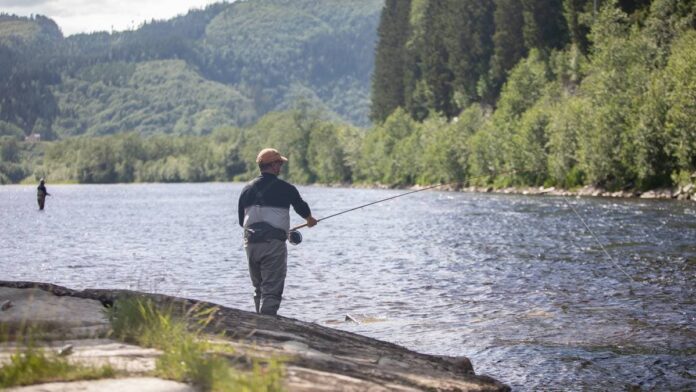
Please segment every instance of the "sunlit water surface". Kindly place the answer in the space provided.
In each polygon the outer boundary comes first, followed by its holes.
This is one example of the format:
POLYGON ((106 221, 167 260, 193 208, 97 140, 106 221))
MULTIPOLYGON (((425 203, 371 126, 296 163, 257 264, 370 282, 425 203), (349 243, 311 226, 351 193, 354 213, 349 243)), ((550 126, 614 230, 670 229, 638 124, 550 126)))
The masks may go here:
MULTIPOLYGON (((609 252, 609 259, 562 198, 435 192, 410 195, 327 220, 304 232, 304 243, 289 250, 289 271, 281 314, 393 342, 421 352, 471 357, 477 372, 493 376, 520 391, 547 390, 623 390, 630 386, 659 390, 696 390, 696 203, 686 202, 651 202, 640 200, 570 199, 609 252), (346 314, 367 315, 376 321, 357 325, 344 321, 346 314)), ((237 198, 243 184, 50 185, 46 211, 38 212, 34 187, 0 186, 0 279, 50 282, 73 288, 127 288, 195 298, 252 311, 251 289, 236 211, 237 198)), ((403 192, 399 191, 300 187, 301 192, 319 217, 403 192)))

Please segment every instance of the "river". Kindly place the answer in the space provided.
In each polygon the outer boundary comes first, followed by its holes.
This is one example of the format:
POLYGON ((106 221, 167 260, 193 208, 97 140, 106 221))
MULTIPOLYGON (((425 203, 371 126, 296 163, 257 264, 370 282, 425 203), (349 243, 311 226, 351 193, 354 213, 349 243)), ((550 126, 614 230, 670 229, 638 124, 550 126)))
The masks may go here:
MULTIPOLYGON (((696 390, 696 203, 689 202, 568 198, 607 250, 608 257, 562 198, 427 191, 388 201, 321 222, 317 227, 303 231, 304 243, 289 249, 288 281, 280 314, 393 342, 421 352, 470 357, 477 373, 490 375, 520 391, 551 390, 624 390, 632 386, 648 390, 696 390), (347 313, 371 321, 359 324, 344 321, 347 313)), ((243 184, 233 183, 182 184, 50 185, 45 211, 38 211, 34 186, 0 186, 0 279, 49 282, 73 288, 126 288, 195 298, 253 311, 252 294, 236 212, 237 198, 243 184)), ((299 187, 318 218, 404 191, 299 187)), ((292 223, 303 223, 295 214, 292 223)))

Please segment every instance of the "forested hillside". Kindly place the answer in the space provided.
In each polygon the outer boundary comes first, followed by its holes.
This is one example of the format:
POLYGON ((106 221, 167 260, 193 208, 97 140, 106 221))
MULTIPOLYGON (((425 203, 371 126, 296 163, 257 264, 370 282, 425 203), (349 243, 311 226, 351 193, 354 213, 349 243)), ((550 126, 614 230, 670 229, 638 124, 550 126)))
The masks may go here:
POLYGON ((372 68, 377 24, 383 0, 357 0, 348 2, 336 0, 249 0, 215 4, 166 21, 152 21, 133 31, 85 34, 64 38, 55 22, 40 16, 28 18, 0 14, 0 135, 37 134, 48 140, 77 135, 100 135, 134 131, 145 134, 170 133, 182 135, 205 134, 222 125, 249 125, 266 112, 290 108, 301 100, 335 114, 335 118, 364 125, 368 122, 370 76, 372 68))
POLYGON ((377 166, 362 174, 363 180, 396 183, 459 181, 500 186, 519 185, 551 185, 570 187, 590 184, 612 189, 672 186, 695 180, 696 170, 696 0, 595 1, 591 0, 470 0, 387 0, 380 24, 373 85, 371 118, 378 124, 366 137, 364 151, 377 166), (422 157, 415 165, 411 157, 422 157))
POLYGON ((33 131, 42 132, 47 137, 53 136, 50 130, 51 124, 59 113, 58 105, 51 88, 60 82, 60 73, 56 71, 54 57, 56 48, 61 44, 63 37, 58 27, 52 20, 39 16, 31 20, 0 14, 0 136, 8 135, 20 137, 33 131))

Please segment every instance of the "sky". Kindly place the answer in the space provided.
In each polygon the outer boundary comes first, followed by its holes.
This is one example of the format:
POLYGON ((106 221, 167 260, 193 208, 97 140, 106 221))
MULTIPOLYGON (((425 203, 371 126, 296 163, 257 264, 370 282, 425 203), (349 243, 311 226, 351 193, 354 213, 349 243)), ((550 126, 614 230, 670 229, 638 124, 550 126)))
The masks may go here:
POLYGON ((209 4, 223 1, 221 0, 0 0, 0 13, 16 14, 22 16, 28 16, 34 14, 44 15, 54 20, 62 30, 64 36, 80 33, 87 33, 97 31, 119 31, 138 28, 144 21, 168 19, 178 15, 187 13, 191 8, 202 8, 209 4))

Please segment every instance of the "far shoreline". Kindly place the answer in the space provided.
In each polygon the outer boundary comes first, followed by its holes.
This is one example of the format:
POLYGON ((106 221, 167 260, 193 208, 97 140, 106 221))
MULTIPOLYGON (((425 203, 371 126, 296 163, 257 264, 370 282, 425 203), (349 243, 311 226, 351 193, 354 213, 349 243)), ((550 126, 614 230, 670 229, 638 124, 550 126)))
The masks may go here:
MULTIPOLYGON (((574 197, 593 197, 615 199, 636 199, 689 201, 696 202, 696 185, 692 184, 677 187, 665 188, 659 188, 643 191, 632 189, 617 191, 610 191, 597 186, 588 185, 575 189, 567 189, 552 187, 512 187, 496 188, 492 186, 476 186, 460 187, 455 184, 444 184, 432 190, 439 191, 473 193, 505 194, 512 195, 537 196, 574 197)), ((436 186, 436 184, 424 185, 395 185, 359 183, 310 183, 306 184, 294 183, 298 186, 307 186, 323 188, 366 189, 395 190, 419 190, 429 187, 436 186)), ((221 184, 232 183, 245 184, 246 181, 227 181, 179 182, 132 182, 108 183, 49 182, 47 186, 72 185, 149 185, 172 184, 221 184)), ((0 187, 15 186, 35 186, 25 180, 20 183, 10 184, 0 184, 0 187)))
MULTIPOLYGON (((644 191, 634 190, 612 191, 589 185, 576 189, 566 189, 551 187, 513 187, 495 188, 491 186, 484 187, 480 186, 457 187, 450 184, 445 184, 432 190, 439 191, 470 193, 481 193, 535 196, 578 197, 593 197, 617 199, 642 199, 663 200, 696 201, 696 186, 692 184, 683 187, 665 188, 660 188, 644 191)), ((362 189, 403 190, 417 190, 429 187, 434 185, 418 185, 392 186, 381 184, 344 183, 328 184, 314 183, 305 185, 311 186, 331 188, 362 189)))

